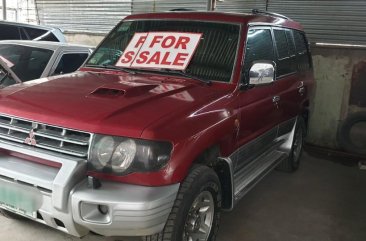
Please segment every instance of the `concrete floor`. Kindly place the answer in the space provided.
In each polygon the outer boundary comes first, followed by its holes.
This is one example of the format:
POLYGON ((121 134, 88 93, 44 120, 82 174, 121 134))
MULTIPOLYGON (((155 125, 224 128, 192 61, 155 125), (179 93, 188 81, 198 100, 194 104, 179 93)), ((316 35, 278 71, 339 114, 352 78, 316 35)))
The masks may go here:
MULTIPOLYGON (((217 241, 366 241, 366 171, 359 170, 357 166, 346 166, 339 163, 314 157, 304 153, 300 170, 293 174, 282 173, 274 171, 252 190, 239 204, 232 213, 223 213, 217 241)), ((19 221, 9 220, 0 216, 0 240, 23 241, 76 241, 80 239, 67 235, 37 223, 29 221, 19 221)), ((87 241, 126 241, 132 239, 124 238, 105 238, 91 234, 81 239, 87 241)))

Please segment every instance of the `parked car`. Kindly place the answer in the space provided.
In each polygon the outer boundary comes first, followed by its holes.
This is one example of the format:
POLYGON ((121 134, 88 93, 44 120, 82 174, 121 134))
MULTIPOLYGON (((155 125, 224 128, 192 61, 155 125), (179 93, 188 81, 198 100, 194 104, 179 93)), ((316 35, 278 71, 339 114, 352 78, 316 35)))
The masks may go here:
POLYGON ((57 28, 37 25, 21 23, 16 22, 4 21, 0 21, 0 40, 31 40, 46 41, 63 42, 67 42, 63 34, 61 29, 57 28))
POLYGON ((92 47, 79 45, 63 43, 40 41, 9 40, 7 41, 0 41, 0 65, 2 65, 4 73, 9 72, 6 67, 10 68, 12 72, 0 81, 0 85, 2 88, 16 83, 20 81, 24 82, 35 79, 62 74, 70 73, 76 71, 81 66, 92 51, 92 47), (17 82, 16 78, 20 79, 17 82))
POLYGON ((3 151, 0 160, 0 192, 2 213, 9 216, 20 215, 76 236, 83 236, 90 231, 107 236, 143 236, 145 240, 203 241, 214 240, 218 229, 221 209, 232 210, 236 204, 254 185, 274 168, 290 172, 298 170, 308 116, 309 94, 313 85, 312 61, 307 40, 300 24, 283 16, 266 12, 254 11, 252 15, 214 12, 168 12, 131 15, 122 20, 106 37, 78 72, 16 85, 3 89, 0 93, 0 147, 3 151))

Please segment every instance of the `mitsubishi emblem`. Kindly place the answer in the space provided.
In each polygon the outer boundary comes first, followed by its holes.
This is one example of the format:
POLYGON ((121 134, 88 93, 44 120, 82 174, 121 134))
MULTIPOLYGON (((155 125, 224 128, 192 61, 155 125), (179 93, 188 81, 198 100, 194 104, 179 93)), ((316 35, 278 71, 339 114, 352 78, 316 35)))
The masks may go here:
POLYGON ((37 143, 35 139, 34 129, 31 129, 30 133, 29 131, 29 136, 25 139, 24 143, 29 144, 27 145, 35 146, 37 143))

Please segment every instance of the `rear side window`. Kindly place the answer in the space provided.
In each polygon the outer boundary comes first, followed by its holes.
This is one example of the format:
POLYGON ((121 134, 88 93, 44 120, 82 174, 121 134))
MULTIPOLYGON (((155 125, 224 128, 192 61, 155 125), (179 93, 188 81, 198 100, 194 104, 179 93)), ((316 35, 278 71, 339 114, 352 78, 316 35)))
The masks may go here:
POLYGON ((9 25, 0 24, 0 40, 18 40, 20 39, 20 35, 19 30, 17 26, 13 26, 9 25))
POLYGON ((53 33, 49 32, 46 36, 41 39, 43 41, 48 41, 59 42, 59 38, 58 40, 55 35, 53 33))
POLYGON ((297 69, 296 62, 295 48, 294 44, 290 30, 280 29, 274 29, 274 34, 276 45, 278 55, 277 62, 277 76, 281 76, 289 74, 296 72, 296 67, 297 69))
POLYGON ((61 58, 53 74, 54 75, 70 73, 76 71, 84 62, 88 56, 88 54, 86 53, 67 53, 69 54, 64 54, 61 58))
POLYGON ((24 27, 24 28, 28 35, 31 40, 32 40, 46 33, 48 31, 46 30, 34 28, 24 27))
POLYGON ((298 31, 293 31, 296 49, 298 61, 298 65, 299 71, 305 71, 311 68, 312 66, 311 58, 308 47, 307 41, 305 36, 302 32, 298 31))
POLYGON ((274 61, 274 55, 272 38, 270 29, 249 29, 247 37, 246 51, 245 55, 244 72, 247 78, 248 77, 249 71, 254 62, 259 61, 274 61))

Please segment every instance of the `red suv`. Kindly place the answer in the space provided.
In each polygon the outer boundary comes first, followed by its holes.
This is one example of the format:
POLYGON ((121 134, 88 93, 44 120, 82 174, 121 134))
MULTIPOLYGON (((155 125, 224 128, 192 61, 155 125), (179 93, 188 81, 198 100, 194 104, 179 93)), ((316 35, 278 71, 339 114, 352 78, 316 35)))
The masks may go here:
POLYGON ((0 206, 3 214, 13 217, 23 216, 76 236, 83 236, 90 231, 107 236, 144 236, 145 240, 201 241, 214 240, 218 229, 221 209, 231 210, 240 199, 262 178, 274 168, 291 172, 298 168, 308 116, 309 92, 313 84, 312 62, 306 38, 301 25, 281 15, 257 11, 250 15, 207 12, 171 12, 131 15, 118 24, 106 37, 81 69, 74 73, 27 82, 4 88, 0 94, 0 206))

